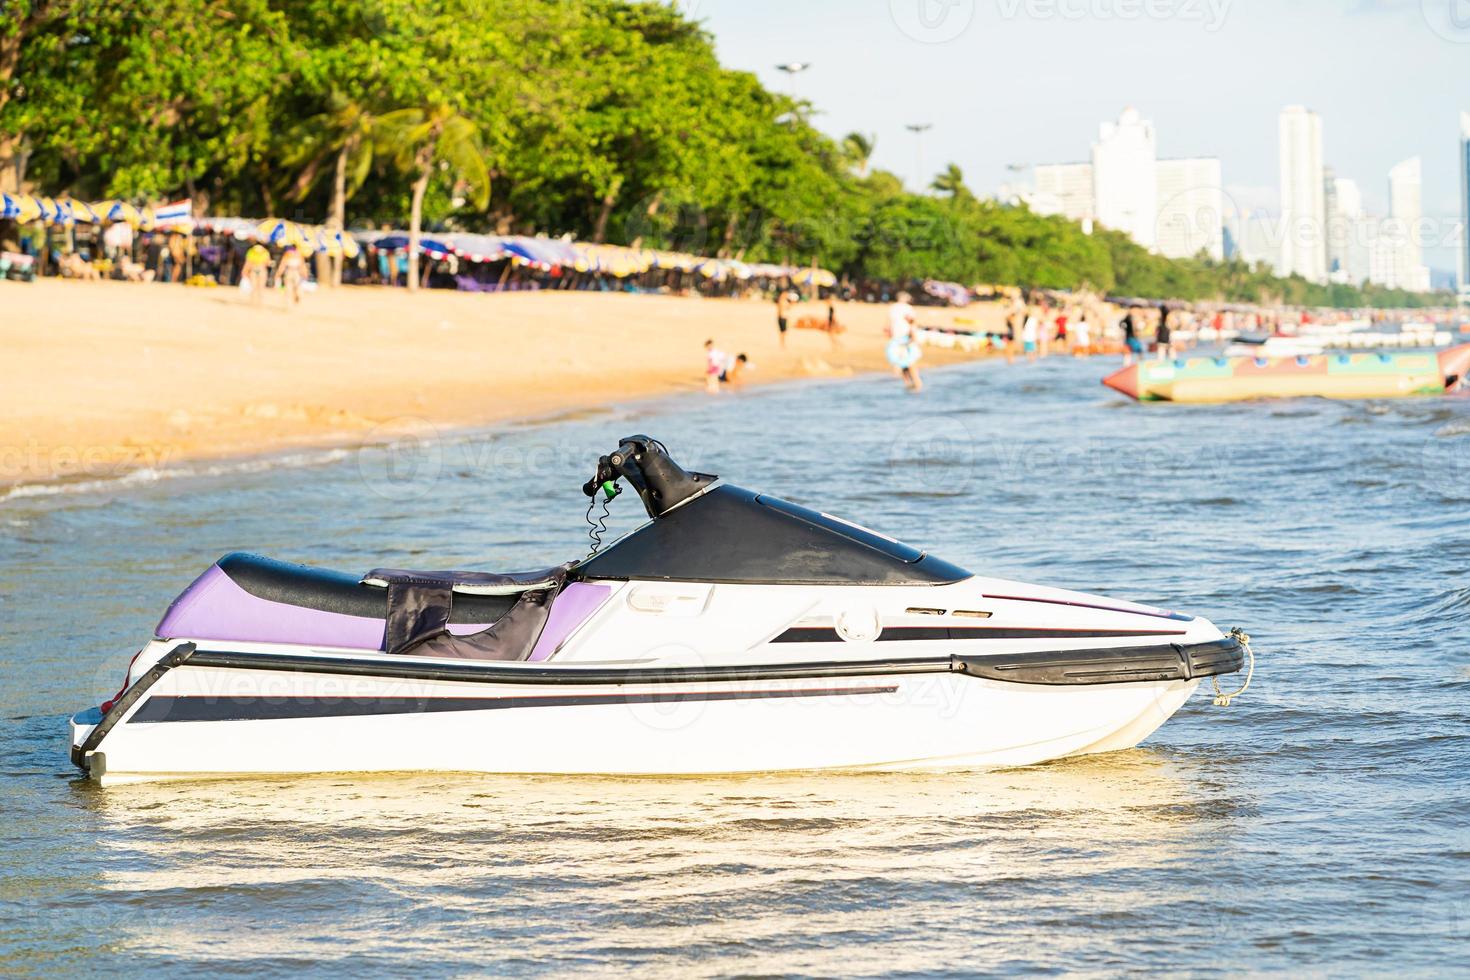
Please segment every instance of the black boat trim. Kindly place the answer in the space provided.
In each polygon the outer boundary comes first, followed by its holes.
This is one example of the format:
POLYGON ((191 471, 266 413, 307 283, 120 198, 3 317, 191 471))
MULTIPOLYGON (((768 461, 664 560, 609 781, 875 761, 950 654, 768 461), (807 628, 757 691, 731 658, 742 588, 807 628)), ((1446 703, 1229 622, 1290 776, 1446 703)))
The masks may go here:
POLYGON ((1239 641, 1232 636, 1218 640, 1189 644, 1152 645, 1089 650, 1026 652, 999 655, 955 656, 956 669, 968 675, 1005 682, 1038 685, 1083 685, 1188 680, 1237 672, 1244 666, 1245 652, 1239 641))
POLYGON ((539 708, 830 697, 891 694, 898 688, 887 686, 736 691, 681 691, 638 693, 486 697, 450 697, 218 696, 156 696, 147 700, 129 720, 129 724, 142 723, 285 720, 539 708))
POLYGON ((393 660, 239 651, 197 650, 186 660, 189 667, 272 671, 489 684, 595 686, 719 683, 944 673, 956 672, 1022 683, 1080 684, 1101 682, 1110 672, 1093 669, 1093 665, 1109 666, 1115 682, 1127 682, 1129 672, 1141 669, 1158 672, 1160 663, 1173 668, 1171 675, 1158 679, 1187 679, 1240 670, 1244 652, 1233 638, 1190 644, 1175 644, 857 661, 823 661, 765 665, 634 667, 521 666, 495 662, 428 663, 411 659, 393 660), (1059 668, 1054 679, 1037 679, 1050 667, 1059 668))
POLYGON ((192 656, 189 666, 385 677, 395 679, 501 684, 607 685, 732 682, 953 672, 952 657, 936 657, 854 662, 819 662, 761 665, 630 668, 605 668, 557 666, 517 666, 494 662, 427 663, 413 660, 361 659, 315 655, 202 650, 192 656))
POLYGON ((110 705, 100 721, 92 730, 80 745, 73 745, 71 749, 71 761, 85 772, 89 770, 88 755, 97 749, 103 740, 147 691, 151 688, 170 670, 188 661, 198 648, 194 642, 185 642, 177 645, 167 652, 141 677, 131 685, 110 705))
MULTIPOLYGON (((1051 628, 957 626, 900 626, 896 627, 884 627, 876 641, 921 641, 944 640, 1069 638, 1130 638, 1152 636, 1184 636, 1185 630, 1120 629, 1114 630, 1051 628)), ((772 643, 819 643, 842 642, 842 638, 834 627, 793 627, 773 638, 772 643)))

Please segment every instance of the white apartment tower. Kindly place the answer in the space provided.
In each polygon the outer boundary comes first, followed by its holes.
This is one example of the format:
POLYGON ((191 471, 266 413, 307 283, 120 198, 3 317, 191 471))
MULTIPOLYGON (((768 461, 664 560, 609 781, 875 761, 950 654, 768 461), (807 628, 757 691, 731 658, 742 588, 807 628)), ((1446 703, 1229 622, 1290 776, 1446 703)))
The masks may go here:
POLYGON ((1394 248, 1393 275, 1393 286, 1413 291, 1427 291, 1429 287, 1429 270, 1423 263, 1422 238, 1422 160, 1416 156, 1401 162, 1389 171, 1391 227, 1394 248))
POLYGON ((1056 211, 1073 221, 1084 222, 1095 218, 1093 174, 1091 163, 1077 163, 1038 165, 1034 169, 1036 194, 1056 203, 1056 211))
POLYGON ((1126 108, 1117 121, 1101 123, 1098 140, 1092 147, 1092 173, 1096 220, 1105 226, 1127 234, 1145 248, 1153 249, 1156 244, 1157 204, 1155 131, 1152 123, 1142 119, 1137 109, 1126 108))
POLYGON ((1130 236, 1136 243, 1171 258, 1193 257, 1203 251, 1217 260, 1223 258, 1224 194, 1218 158, 1157 159, 1154 126, 1128 107, 1116 122, 1101 123, 1098 142, 1092 147, 1092 162, 1036 165, 1033 209, 1060 215, 1081 223, 1089 232, 1094 221, 1130 236))
POLYGON ((1321 120, 1316 114, 1302 106, 1289 106, 1281 111, 1278 121, 1281 214, 1282 219, 1279 270, 1282 275, 1298 274, 1311 281, 1325 281, 1327 271, 1326 226, 1321 120))
POLYGON ((1156 166, 1157 229, 1155 247, 1160 254, 1172 258, 1194 257, 1203 251, 1215 260, 1222 260, 1224 251, 1223 232, 1224 205, 1220 161, 1216 158, 1158 159, 1156 166))

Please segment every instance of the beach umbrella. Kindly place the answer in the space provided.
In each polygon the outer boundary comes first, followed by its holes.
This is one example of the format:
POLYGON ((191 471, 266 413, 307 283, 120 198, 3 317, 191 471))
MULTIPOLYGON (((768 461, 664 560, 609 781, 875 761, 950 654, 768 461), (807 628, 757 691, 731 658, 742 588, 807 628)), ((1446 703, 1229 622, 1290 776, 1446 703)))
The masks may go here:
POLYGON ((0 193, 0 220, 14 220, 19 218, 21 210, 19 195, 13 197, 9 194, 0 193))
POLYGON ((836 284, 835 274, 823 269, 816 269, 805 268, 798 270, 794 270, 791 275, 793 282, 803 285, 815 285, 821 287, 830 287, 836 284))
POLYGON ((475 263, 485 263, 501 260, 509 254, 506 250, 502 236, 464 233, 455 233, 444 236, 444 243, 452 249, 455 255, 468 262, 475 263))
POLYGON ((20 211, 18 220, 23 223, 33 222, 42 218, 44 214, 43 207, 39 198, 33 195, 23 195, 19 197, 20 211))
POLYGON ((75 220, 81 222, 89 224, 100 224, 103 220, 95 206, 83 201, 72 199, 67 202, 71 209, 75 220))
POLYGON ((301 236, 299 228, 293 223, 284 219, 269 218, 257 223, 254 236, 256 240, 264 244, 282 247, 287 244, 297 244, 301 236))
POLYGON ((142 216, 138 209, 131 204, 120 200, 108 200, 97 205, 96 209, 107 222, 125 222, 131 225, 136 226, 140 224, 142 216))
POLYGON ((40 211, 40 219, 48 223, 65 223, 62 211, 55 200, 49 197, 37 196, 35 199, 40 211))

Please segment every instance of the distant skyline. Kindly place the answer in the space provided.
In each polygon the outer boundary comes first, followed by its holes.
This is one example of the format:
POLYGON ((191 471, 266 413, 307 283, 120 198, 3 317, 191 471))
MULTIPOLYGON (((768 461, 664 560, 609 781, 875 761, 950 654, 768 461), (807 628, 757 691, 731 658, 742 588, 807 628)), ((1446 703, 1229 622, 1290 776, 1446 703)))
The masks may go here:
MULTIPOLYGON (((1424 160, 1423 212, 1450 227, 1460 212, 1459 114, 1470 107, 1470 25, 1449 17, 1457 0, 784 0, 681 0, 678 5, 713 33, 723 64, 756 73, 767 86, 813 102, 816 125, 835 137, 855 130, 879 136, 872 164, 915 181, 915 143, 905 124, 933 122, 923 141, 926 179, 952 161, 960 166, 976 193, 989 194, 1011 179, 1007 165, 1085 161, 1099 124, 1131 105, 1155 123, 1160 157, 1219 156, 1227 195, 1240 210, 1279 209, 1277 118, 1284 105, 1303 104, 1322 118, 1323 163, 1361 188, 1365 210, 1388 213, 1388 170, 1416 154, 1424 160), (790 80, 775 65, 809 61, 812 68, 790 80)), ((1425 261, 1438 271, 1459 269, 1456 244, 1436 241, 1425 248, 1425 261)))

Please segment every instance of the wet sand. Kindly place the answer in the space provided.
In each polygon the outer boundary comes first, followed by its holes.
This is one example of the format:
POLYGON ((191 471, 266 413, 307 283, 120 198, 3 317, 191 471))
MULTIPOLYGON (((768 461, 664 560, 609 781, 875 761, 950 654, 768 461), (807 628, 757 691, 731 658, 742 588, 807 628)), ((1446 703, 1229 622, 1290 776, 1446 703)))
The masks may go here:
MULTIPOLYGON (((778 344, 773 303, 596 293, 517 293, 495 296, 358 287, 311 293, 291 311, 275 293, 260 307, 250 306, 235 289, 45 280, 27 284, 0 281, 0 379, 0 485, 104 476, 188 461, 362 443, 431 427, 454 428, 589 409, 628 400, 703 388, 703 341, 712 337, 721 351, 750 355, 749 385, 887 370, 883 351, 886 310, 878 305, 839 304, 838 317, 848 328, 835 349, 823 332, 793 329, 784 350, 778 344)), ((995 310, 920 310, 922 324, 988 323, 995 310)), ((929 349, 924 364, 930 367, 976 356, 929 349)), ((792 316, 825 316, 825 309, 807 303, 792 316)))

